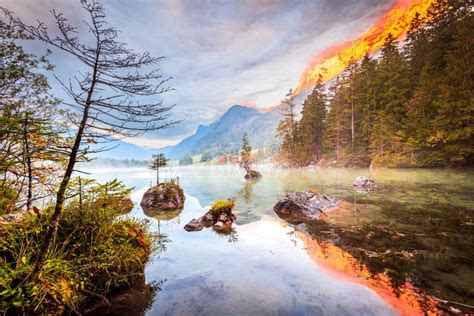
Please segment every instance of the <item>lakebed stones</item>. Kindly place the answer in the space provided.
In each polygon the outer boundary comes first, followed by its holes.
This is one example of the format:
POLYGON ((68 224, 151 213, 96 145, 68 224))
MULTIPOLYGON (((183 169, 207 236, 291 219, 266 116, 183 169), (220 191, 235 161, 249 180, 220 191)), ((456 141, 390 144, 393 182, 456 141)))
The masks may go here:
POLYGON ((378 187, 377 183, 373 180, 367 177, 363 176, 358 176, 355 180, 352 185, 354 188, 365 189, 374 189, 378 187))
POLYGON ((233 222, 237 219, 236 215, 232 213, 232 210, 235 205, 235 200, 234 198, 226 200, 219 200, 214 203, 209 211, 202 216, 196 219, 192 219, 189 223, 185 225, 184 229, 189 232, 194 231, 199 231, 206 227, 212 227, 214 230, 219 231, 231 230, 233 222))
POLYGON ((307 221, 318 220, 323 214, 339 208, 342 201, 326 194, 319 194, 310 190, 306 190, 301 192, 293 192, 288 194, 275 205, 273 209, 279 217, 293 224, 299 224, 307 221))
POLYGON ((151 188, 146 191, 144 195, 140 204, 143 209, 150 210, 171 210, 182 209, 184 205, 185 198, 183 190, 175 183, 161 183, 151 188))

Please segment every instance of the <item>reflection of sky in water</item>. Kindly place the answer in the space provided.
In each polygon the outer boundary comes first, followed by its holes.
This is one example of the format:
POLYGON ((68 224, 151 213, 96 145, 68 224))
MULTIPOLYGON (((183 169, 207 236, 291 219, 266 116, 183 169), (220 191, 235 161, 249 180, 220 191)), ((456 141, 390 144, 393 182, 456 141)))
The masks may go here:
MULTIPOLYGON (((301 239, 293 234, 293 229, 278 219, 272 210, 273 205, 285 192, 313 187, 351 202, 355 199, 372 205, 358 205, 362 213, 380 216, 377 211, 388 201, 403 202, 407 208, 438 205, 442 207, 448 193, 450 205, 469 207, 470 198, 468 193, 473 187, 473 175, 443 171, 378 170, 371 173, 367 170, 285 170, 261 167, 263 179, 254 183, 248 183, 243 178, 243 171, 236 167, 222 167, 178 168, 165 168, 160 174, 161 178, 179 177, 187 197, 184 210, 174 219, 160 222, 160 232, 170 240, 164 253, 155 255, 146 268, 147 282, 163 281, 162 288, 148 313, 152 315, 173 314, 319 314, 382 315, 395 313, 389 305, 368 288, 332 275, 313 261, 305 250, 301 239), (239 218, 236 227, 238 241, 230 243, 227 236, 218 236, 211 229, 190 233, 184 231, 183 227, 189 220, 202 216, 213 200, 231 197, 238 197, 236 211, 239 218), (350 185, 357 175, 368 175, 385 186, 372 193, 355 192, 350 185)), ((131 197, 137 205, 143 194, 155 178, 153 170, 137 169, 94 170, 92 175, 102 181, 118 178, 136 189, 131 197)), ((144 217, 143 210, 136 206, 129 216, 144 217)), ((149 217, 153 231, 158 231, 158 221, 149 217)))

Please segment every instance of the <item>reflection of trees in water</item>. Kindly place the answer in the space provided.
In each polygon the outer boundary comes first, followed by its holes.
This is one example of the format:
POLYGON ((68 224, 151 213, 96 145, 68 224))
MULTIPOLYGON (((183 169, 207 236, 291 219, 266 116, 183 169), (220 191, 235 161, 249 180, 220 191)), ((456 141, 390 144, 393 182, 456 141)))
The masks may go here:
MULTIPOLYGON (((328 249, 345 252, 354 259, 352 271, 368 271, 371 279, 375 280, 384 277, 395 295, 400 296, 407 291, 407 282, 413 284, 421 290, 415 290, 415 295, 421 308, 425 310, 433 308, 432 299, 428 294, 447 300, 448 304, 462 309, 472 305, 469 292, 471 288, 471 283, 468 276, 462 273, 467 266, 472 267, 472 261, 466 261, 468 255, 465 251, 461 254, 445 247, 438 248, 438 244, 430 246, 427 242, 435 239, 432 231, 429 235, 420 228, 415 231, 403 230, 389 222, 363 221, 356 225, 342 226, 320 221, 305 224, 311 238, 318 242, 322 257, 328 259, 328 249), (465 305, 459 305, 453 302, 460 302, 465 305), (332 236, 337 234, 337 239, 332 236)), ((451 239, 452 244, 462 242, 451 239)), ((472 311, 470 307, 463 311, 472 311)))
POLYGON ((163 210, 149 209, 143 208, 143 211, 146 216, 153 218, 157 220, 157 233, 154 235, 155 239, 155 248, 154 250, 159 258, 159 255, 167 250, 167 243, 171 242, 167 235, 161 231, 161 221, 168 221, 176 218, 179 225, 180 221, 180 215, 183 209, 169 210, 163 210))
POLYGON ((158 230, 155 236, 156 240, 155 246, 155 250, 157 254, 157 255, 159 259, 159 255, 167 250, 167 248, 166 244, 172 241, 167 237, 167 235, 161 232, 161 220, 157 220, 158 230))
MULTIPOLYGON (((357 238, 351 239, 355 236, 350 234, 355 232, 337 230, 340 240, 336 242, 324 235, 329 225, 321 221, 308 224, 309 236, 305 231, 297 230, 297 235, 301 238, 310 257, 316 262, 346 278, 347 277, 373 290, 402 314, 415 314, 434 313, 438 312, 437 300, 410 284, 409 275, 393 275, 393 268, 398 265, 391 256, 391 252, 378 253, 369 249, 368 245, 357 238)), ((367 236, 366 231, 360 231, 361 235, 367 236)))
POLYGON ((291 227, 291 231, 290 231, 286 233, 289 237, 290 235, 290 240, 296 248, 298 240, 298 239, 296 231, 296 225, 290 224, 289 223, 289 227, 291 227))
POLYGON ((238 194, 242 197, 245 202, 245 203, 250 204, 252 200, 253 196, 253 186, 261 180, 259 179, 251 179, 247 180, 242 188, 239 192, 238 194))

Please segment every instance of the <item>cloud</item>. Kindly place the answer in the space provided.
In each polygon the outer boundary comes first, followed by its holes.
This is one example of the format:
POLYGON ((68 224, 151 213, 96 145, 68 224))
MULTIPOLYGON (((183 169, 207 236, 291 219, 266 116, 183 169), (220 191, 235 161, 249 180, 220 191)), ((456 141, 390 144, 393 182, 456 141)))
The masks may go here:
POLYGON ((132 137, 121 138, 120 140, 126 143, 133 144, 146 149, 151 148, 159 148, 167 146, 171 146, 176 144, 182 139, 178 138, 168 138, 164 139, 151 136, 152 137, 141 136, 137 136, 139 137, 135 137, 131 138, 132 137))
MULTIPOLYGON (((103 1, 110 23, 122 31, 119 38, 138 51, 147 51, 156 56, 167 56, 160 66, 164 75, 173 77, 171 84, 176 90, 162 96, 167 104, 176 104, 172 111, 173 119, 184 121, 176 127, 147 134, 134 143, 141 146, 152 144, 159 146, 177 141, 192 133, 199 123, 210 124, 232 105, 229 100, 244 100, 262 108, 274 105, 287 93, 288 89, 295 87, 303 70, 315 54, 326 47, 355 37, 365 31, 394 0, 324 0, 304 1, 270 0, 215 1, 169 0, 154 1, 150 0, 129 1, 123 0, 103 1)), ((3 0, 2 5, 15 11, 24 19, 32 23, 37 19, 48 20, 48 9, 55 8, 76 23, 85 18, 79 9, 79 1, 45 0, 41 1, 23 0, 3 0)), ((66 79, 78 70, 78 63, 67 56, 59 55, 54 60, 60 77, 66 79)), ((52 81, 53 88, 62 95, 59 86, 52 81)), ((45 49, 41 44, 37 44, 36 50, 45 49)))

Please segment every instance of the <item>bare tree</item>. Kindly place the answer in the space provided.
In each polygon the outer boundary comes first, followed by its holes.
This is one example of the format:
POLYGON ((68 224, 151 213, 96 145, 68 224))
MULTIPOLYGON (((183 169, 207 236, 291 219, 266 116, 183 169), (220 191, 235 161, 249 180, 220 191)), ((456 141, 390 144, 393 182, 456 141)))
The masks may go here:
POLYGON ((164 57, 151 57, 148 52, 141 54, 127 48, 125 43, 118 41, 118 31, 107 23, 105 11, 101 4, 95 1, 81 1, 81 2, 83 8, 88 14, 88 20, 84 22, 91 38, 83 39, 79 37, 79 29, 69 23, 63 15, 53 10, 51 12, 59 31, 56 35, 52 35, 41 21, 35 26, 27 25, 9 11, 3 8, 4 13, 20 28, 28 35, 64 52, 77 59, 87 69, 65 82, 57 78, 69 96, 72 102, 62 102, 71 108, 67 115, 68 121, 75 131, 74 141, 71 147, 67 148, 68 163, 56 196, 56 202, 38 258, 34 273, 35 276, 41 270, 52 240, 58 229, 58 225, 64 204, 66 191, 77 161, 93 151, 90 144, 105 143, 120 137, 133 137, 145 132, 166 128, 176 123, 169 120, 168 112, 173 106, 164 106, 161 100, 149 100, 172 89, 167 86, 168 78, 163 78, 158 69, 150 71, 143 69, 157 65, 164 57))

